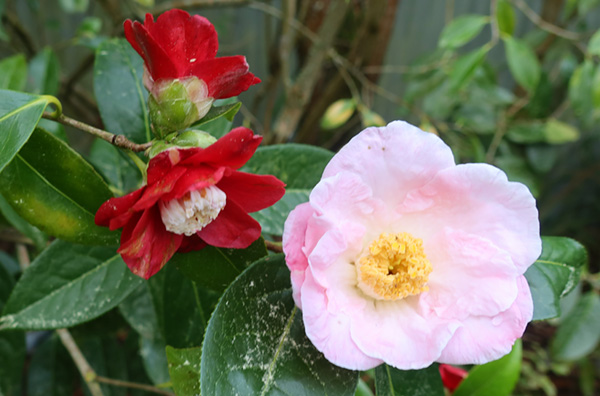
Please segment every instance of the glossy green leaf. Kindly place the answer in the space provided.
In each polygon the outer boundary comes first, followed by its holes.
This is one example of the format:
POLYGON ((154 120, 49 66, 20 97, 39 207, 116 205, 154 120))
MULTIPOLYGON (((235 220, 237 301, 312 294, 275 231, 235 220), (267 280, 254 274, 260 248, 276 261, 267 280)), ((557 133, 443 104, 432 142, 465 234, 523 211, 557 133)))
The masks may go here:
POLYGON ((533 320, 549 319, 560 315, 560 299, 572 290, 578 282, 581 270, 587 261, 587 253, 584 247, 573 239, 561 237, 542 237, 542 253, 539 259, 529 268, 525 274, 531 290, 534 306, 533 320))
POLYGON ((300 310, 294 306, 290 284, 290 275, 282 255, 265 257, 247 269, 225 292, 210 320, 203 343, 201 363, 201 390, 203 395, 308 395, 354 395, 358 379, 358 373, 340 368, 328 362, 306 337, 300 310))
POLYGON ((94 68, 94 91, 100 113, 106 129, 112 133, 125 135, 129 139, 138 143, 142 143, 150 141, 152 137, 148 112, 146 102, 148 94, 142 83, 143 67, 143 62, 141 58, 131 47, 125 39, 111 39, 102 43, 97 50, 94 68))
POLYGON ((24 89, 27 77, 27 65, 25 57, 22 53, 6 58, 0 61, 0 89, 3 89, 19 91, 24 89))
POLYGON ((499 0, 496 7, 497 19, 498 27, 500 32, 508 35, 512 35, 514 31, 515 27, 516 19, 514 10, 508 0, 499 0))
POLYGON ((283 226, 290 212, 298 205, 308 201, 310 193, 310 189, 303 189, 299 190, 291 189, 287 189, 285 195, 276 203, 272 206, 251 214, 252 217, 260 223, 263 234, 268 234, 278 236, 283 235, 283 226))
POLYGON ((592 36, 589 41, 588 48, 588 53, 591 55, 600 55, 600 30, 599 28, 592 36))
POLYGON ((489 17, 484 15, 463 15, 452 20, 443 30, 440 36, 438 46, 444 48, 456 48, 465 44, 479 34, 485 25, 489 23, 489 17))
POLYGON ((30 61, 29 70, 28 91, 38 94, 57 95, 59 87, 60 69, 58 58, 52 49, 47 46, 30 61))
POLYGON ((123 299, 141 283, 141 279, 132 274, 114 248, 104 247, 91 247, 71 244, 58 240, 38 256, 19 280, 8 301, 0 318, 0 329, 53 329, 72 326, 85 322, 101 315, 118 305, 123 299))
MULTIPOLYGON (((87 337, 83 339, 79 346, 84 356, 94 371, 100 376, 117 380, 128 380, 127 369, 127 364, 125 350, 116 339, 107 337, 97 337, 87 337)), ((114 386, 107 384, 100 384, 104 396, 128 396, 128 390, 124 387, 114 386)))
MULTIPOLYGON (((2 331, 0 334, 0 395, 7 396, 16 396, 22 394, 19 391, 19 385, 21 381, 22 369, 25 362, 25 355, 26 351, 25 344, 25 334, 21 331, 2 331)), ((0 313, 3 308, 6 301, 7 301, 14 284, 13 278, 4 267, 0 264, 0 313)))
POLYGON ((483 64, 489 48, 485 46, 472 51, 465 55, 460 57, 454 64, 450 73, 449 80, 450 78, 450 85, 449 87, 450 91, 457 91, 464 87, 472 79, 477 69, 483 64))
POLYGON ((259 148, 255 154, 241 170, 252 173, 261 174, 271 174, 277 177, 286 184, 286 189, 311 189, 317 184, 320 179, 324 169, 333 156, 331 151, 317 147, 299 144, 286 144, 284 145, 273 145, 259 148))
POLYGON ((359 379, 358 384, 356 389, 355 396, 374 396, 374 393, 366 382, 360 378, 359 379))
POLYGON ((546 122, 544 133, 545 132, 546 141, 551 144, 562 144, 572 142, 578 140, 580 136, 578 129, 573 126, 557 120, 552 118, 546 122))
POLYGON ((39 250, 43 250, 47 244, 48 236, 37 228, 33 226, 20 217, 14 210, 2 195, 0 195, 0 212, 8 222, 24 235, 32 240, 39 250))
POLYGON ((110 232, 108 228, 96 226, 94 222, 95 213, 102 203, 112 197, 112 193, 93 167, 65 143, 47 132, 37 129, 15 158, 0 175, 0 192, 20 216, 46 233, 75 243, 108 245, 118 243, 118 232, 110 232))
POLYGON ((343 125, 351 118, 355 111, 357 106, 355 99, 339 99, 328 106, 328 107, 322 117, 320 124, 321 128, 325 130, 331 130, 339 127, 343 125))
POLYGON ((167 346, 166 352, 171 380, 174 390, 177 395, 200 395, 200 370, 201 348, 178 349, 167 346))
POLYGON ((202 130, 201 126, 222 117, 231 122, 241 107, 242 103, 240 102, 234 102, 236 103, 227 104, 220 106, 213 106, 209 111, 203 118, 192 124, 191 129, 198 129, 202 130))
POLYGON ((472 369, 453 394, 453 396, 510 396, 519 378, 522 358, 522 347, 521 340, 517 340, 514 345, 511 352, 507 355, 498 360, 482 365, 476 366, 472 369))
POLYGON ((573 73, 569 81, 568 97, 576 115, 583 116, 590 112, 593 107, 593 86, 596 69, 594 62, 588 59, 578 66, 573 73))
POLYGON ((562 321, 552 341, 551 348, 552 355, 556 358, 562 360, 577 360, 592 352, 596 347, 600 341, 600 296, 593 291, 583 295, 575 307, 562 321))
POLYGON ((190 279, 195 282, 200 286, 218 291, 222 291, 249 265, 255 261, 267 255, 267 251, 263 238, 260 238, 246 249, 227 249, 208 246, 202 250, 185 253, 176 253, 169 262, 190 279))
POLYGON ((140 187, 142 182, 142 176, 139 170, 130 158, 121 150, 101 139, 96 139, 92 145, 89 156, 89 160, 94 166, 104 177, 116 195, 121 196, 140 187))
POLYGON ((439 370, 438 365, 434 363, 427 368, 419 370, 399 370, 393 367, 383 364, 379 366, 375 369, 375 380, 377 396, 444 396, 444 389, 439 370))
POLYGON ((166 344, 162 338, 141 338, 140 343, 139 352, 143 362, 144 369, 146 374, 154 384, 161 384, 169 381, 170 379, 168 368, 168 362, 165 353, 166 344))
POLYGON ((511 37, 504 37, 507 61, 511 73, 517 82, 531 94, 535 91, 541 76, 541 67, 538 59, 532 48, 523 40, 511 37))
POLYGON ((46 98, 33 95, 5 90, 0 90, 0 173, 11 161, 27 141, 33 132, 45 109, 48 103, 46 98))
POLYGON ((75 392, 75 387, 79 374, 72 360, 67 351, 62 344, 58 336, 55 334, 48 338, 35 348, 28 371, 27 386, 27 392, 28 396, 71 395, 75 392))

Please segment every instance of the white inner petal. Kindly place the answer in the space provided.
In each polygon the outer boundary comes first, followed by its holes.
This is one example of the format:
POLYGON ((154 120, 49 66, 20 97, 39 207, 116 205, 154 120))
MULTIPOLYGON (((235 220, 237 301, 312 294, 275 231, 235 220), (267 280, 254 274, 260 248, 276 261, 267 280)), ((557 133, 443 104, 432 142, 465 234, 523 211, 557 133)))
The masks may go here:
POLYGON ((216 186, 211 186, 206 188, 189 192, 179 199, 175 199, 167 202, 160 201, 159 207, 163 223, 168 231, 178 234, 183 234, 190 236, 201 230, 207 225, 214 220, 225 206, 226 202, 226 194, 216 186))

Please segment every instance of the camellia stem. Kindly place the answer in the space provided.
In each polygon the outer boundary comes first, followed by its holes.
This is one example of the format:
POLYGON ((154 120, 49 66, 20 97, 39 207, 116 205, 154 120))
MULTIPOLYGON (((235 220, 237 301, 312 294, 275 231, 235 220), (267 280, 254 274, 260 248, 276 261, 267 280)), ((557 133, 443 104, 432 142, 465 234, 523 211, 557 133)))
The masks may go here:
POLYGON ((48 119, 62 123, 60 124, 71 126, 91 134, 108 142, 118 147, 130 150, 136 152, 140 152, 144 151, 150 147, 152 143, 138 144, 132 142, 122 135, 117 135, 89 125, 56 112, 51 113, 44 113, 41 117, 48 119))
POLYGON ((278 243, 265 240, 265 244, 267 249, 273 252, 277 253, 281 253, 283 252, 282 245, 281 243, 278 243))

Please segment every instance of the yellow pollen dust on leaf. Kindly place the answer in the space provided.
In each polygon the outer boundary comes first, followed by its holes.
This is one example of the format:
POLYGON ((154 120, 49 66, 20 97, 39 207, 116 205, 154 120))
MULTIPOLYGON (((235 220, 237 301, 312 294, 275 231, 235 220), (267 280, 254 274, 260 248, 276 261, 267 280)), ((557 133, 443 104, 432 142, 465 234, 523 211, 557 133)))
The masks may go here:
POLYGON ((368 253, 360 258, 357 263, 358 284, 362 291, 374 298, 381 300, 395 300, 418 294, 428 290, 427 281, 432 269, 431 263, 426 257, 421 239, 417 238, 406 232, 400 233, 382 233, 379 238, 372 242, 368 249, 368 253))

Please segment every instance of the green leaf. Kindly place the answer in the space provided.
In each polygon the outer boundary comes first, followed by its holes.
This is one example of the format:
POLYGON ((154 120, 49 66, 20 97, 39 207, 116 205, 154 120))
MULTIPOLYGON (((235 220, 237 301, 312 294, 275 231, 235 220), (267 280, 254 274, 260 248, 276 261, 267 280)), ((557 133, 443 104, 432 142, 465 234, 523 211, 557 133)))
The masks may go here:
POLYGON ((131 191, 140 187, 142 182, 142 176, 139 170, 129 157, 121 150, 109 143, 101 139, 95 139, 90 150, 89 160, 103 176, 117 195, 122 196, 131 191))
POLYGON ((68 13, 81 13, 86 11, 89 5, 89 0, 58 0, 63 10, 68 13))
POLYGON ((351 118, 355 111, 357 105, 355 99, 339 99, 328 106, 321 120, 320 125, 322 129, 327 130, 335 129, 343 125, 351 118))
MULTIPOLYGON (((97 375, 117 380, 128 380, 127 371, 127 364, 125 350, 116 339, 105 337, 86 337, 79 345, 82 352, 86 359, 97 375)), ((119 387, 101 383, 100 385, 104 396, 128 396, 128 390, 124 387, 119 387)))
POLYGON ((28 370, 27 387, 27 395, 32 396, 63 395, 72 395, 75 390, 75 381, 79 376, 71 358, 66 350, 63 346, 58 336, 55 334, 36 347, 28 370))
POLYGON ((568 97, 570 101, 574 111, 577 116, 583 116, 590 112, 593 108, 593 88, 596 69, 594 62, 588 59, 578 66, 573 73, 569 81, 568 97))
POLYGON ((0 90, 0 172, 4 171, 3 170, 27 141, 34 130, 44 111, 49 102, 43 97, 5 90, 0 90))
POLYGON ((298 144, 285 144, 283 145, 274 145, 263 147, 259 147, 255 154, 241 170, 247 172, 258 174, 271 174, 277 177, 286 184, 286 189, 312 189, 319 181, 325 167, 334 155, 328 150, 313 146, 298 144))
POLYGON ((551 144, 562 144, 572 142, 578 140, 580 136, 578 129, 570 125, 552 118, 546 122, 544 133, 547 142, 551 144))
MULTIPOLYGON (((19 385, 21 381, 22 369, 25 362, 26 347, 25 344, 25 334, 21 331, 10 331, 8 332, 0 332, 0 395, 9 396, 16 396, 22 394, 19 391, 19 385)), ((8 298, 14 283, 12 276, 6 270, 4 266, 0 265, 0 313, 8 298)))
POLYGON ((592 352, 596 347, 600 340, 600 333, 598 330, 600 327, 600 296, 593 291, 583 295, 573 310, 563 319, 553 340, 551 346, 552 355, 557 359, 564 360, 577 360, 592 352))
POLYGON ((511 155, 507 155, 496 158, 496 165, 506 173, 510 181, 514 181, 522 183, 527 186, 534 197, 538 197, 540 189, 540 182, 529 166, 526 160, 518 156, 511 155))
POLYGON ((0 322, 0 329, 53 329, 72 326, 85 322, 101 315, 118 305, 125 297, 141 283, 141 279, 132 274, 114 248, 74 245, 58 240, 38 256, 17 283, 4 309, 0 322))
POLYGON ((71 242, 87 244, 118 244, 118 232, 110 232, 108 228, 96 226, 94 222, 95 213, 102 203, 112 197, 112 193, 93 167, 65 143, 54 136, 37 128, 27 143, 0 175, 0 192, 22 218, 49 234, 71 242))
POLYGON ((497 15, 497 21, 500 32, 508 35, 512 35, 514 31, 516 18, 514 10, 511 5, 509 1, 505 0, 498 0, 496 11, 497 15))
POLYGON ((518 122, 509 126, 506 134, 507 138, 516 143, 524 144, 528 144, 544 142, 546 141, 546 134, 545 132, 546 124, 539 121, 526 121, 522 122, 518 122))
POLYGON ((46 47, 30 61, 29 72, 28 91, 38 94, 57 95, 59 87, 59 70, 60 66, 57 56, 51 48, 46 47))
POLYGON ((166 354, 169 366, 169 372, 174 390, 177 395, 200 395, 200 368, 201 348, 177 349, 167 346, 166 350, 166 354))
POLYGON ((575 240, 563 237, 542 237, 542 253, 539 259, 527 270, 525 274, 531 290, 534 306, 533 320, 549 319, 560 315, 560 299, 572 290, 578 282, 581 270, 587 261, 587 253, 585 248, 575 240))
POLYGON ((162 338, 141 338, 139 352, 143 362, 144 370, 153 383, 158 385, 169 381, 170 379, 168 368, 168 362, 165 353, 166 344, 162 338))
POLYGON ((476 70, 482 65, 489 49, 489 47, 485 46, 472 51, 465 55, 457 59, 453 66, 449 76, 450 82, 450 91, 455 92, 463 88, 471 80, 474 75, 476 70))
POLYGON ((360 378, 359 377, 358 385, 355 394, 355 396, 374 396, 374 395, 371 389, 367 383, 360 378))
POLYGON ((220 106, 213 106, 205 116, 190 126, 190 129, 198 129, 202 130, 201 126, 222 117, 231 122, 241 107, 242 103, 241 102, 232 103, 220 106))
POLYGON ((27 65, 25 57, 22 53, 6 58, 0 61, 0 89, 5 89, 19 91, 24 89, 27 78, 27 65))
POLYGON ((439 370, 438 365, 434 363, 427 368, 419 370, 399 370, 393 367, 383 364, 379 366, 375 369, 375 376, 376 392, 378 396, 444 396, 444 389, 439 370))
POLYGON ((112 39, 104 42, 97 48, 94 69, 94 91, 100 113, 106 129, 116 134, 122 134, 134 142, 141 143, 150 141, 152 137, 148 112, 146 102, 148 95, 142 81, 143 69, 143 61, 125 39, 112 39))
POLYGON ((517 82, 531 94, 535 91, 541 76, 541 67, 538 59, 534 51, 525 41, 511 37, 504 37, 507 61, 511 73, 517 82))
POLYGON ((170 264, 174 266, 186 276, 200 286, 218 291, 222 291, 249 265, 255 261, 267 255, 267 252, 263 238, 260 238, 246 249, 227 249, 208 246, 202 250, 185 253, 177 253, 170 259, 170 264))
POLYGON ((480 366, 476 366, 472 369, 453 394, 453 396, 510 396, 519 378, 522 358, 522 345, 520 340, 516 340, 511 352, 500 359, 480 366))
POLYGON ((593 34, 589 41, 588 48, 588 53, 591 55, 600 55, 600 29, 593 34))
POLYGON ((457 48, 465 44, 479 34, 483 28, 489 21, 489 17, 484 15, 464 15, 453 20, 443 29, 437 46, 444 48, 457 48))
POLYGON ((297 190, 287 189, 285 195, 276 203, 272 206, 251 214, 252 217, 260 223, 263 234, 267 234, 279 236, 283 235, 283 226, 290 212, 298 205, 308 201, 311 189, 301 189, 297 190))
POLYGON ((0 195, 0 212, 5 218, 12 225, 24 235, 28 237, 33 241, 39 251, 44 249, 48 240, 48 236, 44 233, 24 220, 17 214, 2 195, 0 195))
POLYGON ((267 257, 255 263, 236 279, 224 294, 210 320, 203 343, 201 363, 201 390, 203 395, 323 395, 354 395, 358 379, 358 373, 340 368, 328 362, 306 337, 300 310, 294 306, 290 284, 290 276, 283 255, 267 257))

